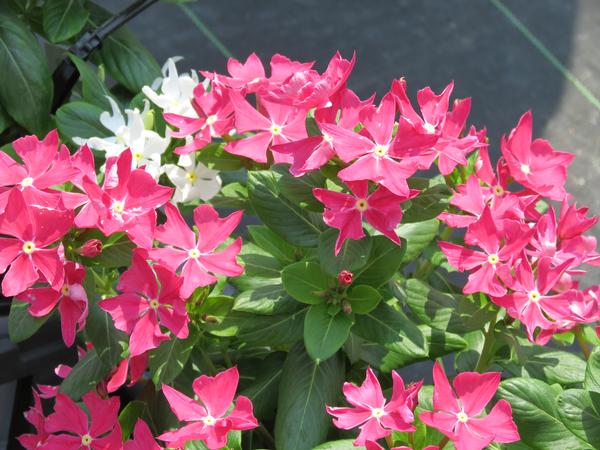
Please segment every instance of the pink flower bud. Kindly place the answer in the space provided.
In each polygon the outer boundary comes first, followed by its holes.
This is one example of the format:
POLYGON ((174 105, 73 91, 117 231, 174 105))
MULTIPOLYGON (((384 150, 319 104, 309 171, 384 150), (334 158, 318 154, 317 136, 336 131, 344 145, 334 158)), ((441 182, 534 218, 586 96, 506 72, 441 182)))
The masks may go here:
POLYGON ((347 286, 353 283, 353 273, 349 271, 345 270, 339 272, 338 277, 339 284, 343 286, 347 286))
POLYGON ((89 257, 92 258, 98 255, 102 252, 102 242, 97 239, 90 239, 83 244, 76 252, 85 257, 89 257))

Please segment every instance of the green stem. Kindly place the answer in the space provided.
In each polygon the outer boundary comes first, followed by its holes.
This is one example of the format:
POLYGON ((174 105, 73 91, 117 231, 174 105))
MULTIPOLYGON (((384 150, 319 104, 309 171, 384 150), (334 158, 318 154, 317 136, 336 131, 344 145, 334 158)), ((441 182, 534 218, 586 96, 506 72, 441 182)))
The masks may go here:
POLYGON ((439 450, 442 450, 449 441, 449 439, 448 437, 444 437, 440 442, 440 443, 438 444, 439 450))
POLYGON ((395 446, 394 445, 393 439, 391 434, 387 436, 385 436, 385 440, 387 445, 389 449, 391 449, 395 446))
POLYGON ((585 360, 589 359, 591 353, 586 340, 583 334, 583 330, 581 326, 582 325, 577 325, 574 329, 574 334, 578 344, 582 351, 584 356, 585 360))
POLYGON ((497 315, 495 314, 488 324, 488 329, 484 336, 484 342, 482 350, 477 362, 475 369, 476 372, 481 372, 485 371, 488 367, 493 356, 493 350, 495 342, 495 337, 494 333, 495 329, 497 315))

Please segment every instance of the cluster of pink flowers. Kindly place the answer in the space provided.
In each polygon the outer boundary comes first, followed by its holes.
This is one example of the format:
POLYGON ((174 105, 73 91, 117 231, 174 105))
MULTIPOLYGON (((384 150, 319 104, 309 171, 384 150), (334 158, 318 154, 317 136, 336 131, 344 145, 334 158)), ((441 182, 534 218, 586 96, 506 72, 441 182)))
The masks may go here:
POLYGON ((466 294, 481 292, 488 294, 494 303, 505 308, 510 316, 522 322, 526 328, 530 340, 544 345, 554 334, 570 330, 579 323, 595 322, 600 318, 599 285, 581 290, 576 277, 586 273, 585 265, 600 266, 600 255, 596 251, 596 238, 584 234, 597 222, 597 217, 587 217, 588 208, 578 208, 570 202, 570 196, 565 190, 566 168, 574 158, 572 154, 554 150, 548 141, 541 139, 532 140, 532 115, 528 112, 522 116, 517 126, 501 144, 502 155, 494 171, 486 148, 480 149, 475 165, 475 171, 464 184, 457 186, 451 204, 456 207, 456 212, 443 212, 439 218, 452 228, 466 228, 465 241, 467 247, 448 242, 438 242, 451 265, 461 271, 469 271, 468 281, 462 290, 466 294), (561 202, 558 213, 549 201, 561 202), (539 204, 548 205, 545 212, 540 211, 539 204))
MULTIPOLYGON (((460 373, 454 379, 452 388, 442 367, 436 361, 433 371, 434 386, 433 401, 433 411, 421 411, 418 418, 428 426, 437 429, 453 442, 456 450, 481 450, 493 442, 506 443, 514 442, 520 439, 515 423, 513 422, 511 406, 504 400, 498 401, 486 416, 485 408, 497 391, 500 381, 500 373, 496 372, 485 373, 467 372, 460 373)), ((343 392, 350 407, 327 407, 327 412, 334 417, 333 423, 338 428, 347 430, 359 427, 360 432, 354 442, 356 446, 365 445, 368 450, 378 450, 382 449, 377 440, 391 437, 393 431, 412 433, 416 431, 414 410, 418 404, 418 396, 423 381, 405 386, 402 377, 392 370, 393 384, 391 398, 388 403, 385 398, 378 380, 372 370, 368 367, 365 380, 360 387, 346 382, 343 387, 343 392)), ((438 450, 439 446, 431 445, 422 450, 438 450)), ((413 450, 402 445, 391 450, 413 450)))

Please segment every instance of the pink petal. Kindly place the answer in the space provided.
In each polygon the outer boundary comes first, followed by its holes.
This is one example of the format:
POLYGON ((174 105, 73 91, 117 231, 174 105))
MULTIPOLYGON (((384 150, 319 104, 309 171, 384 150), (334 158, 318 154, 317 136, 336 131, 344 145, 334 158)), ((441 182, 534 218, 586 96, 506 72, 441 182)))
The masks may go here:
POLYGON ((131 266, 121 275, 117 288, 120 291, 126 293, 136 293, 141 294, 151 299, 156 299, 158 296, 158 291, 159 287, 154 272, 140 251, 135 250, 133 253, 131 266))
POLYGON ((151 349, 159 347, 162 341, 168 340, 169 336, 163 333, 160 329, 155 312, 151 309, 138 320, 134 327, 130 337, 130 344, 129 348, 131 357, 138 356, 151 349))
POLYGON ((372 414, 370 410, 344 407, 331 407, 327 406, 326 409, 329 415, 334 416, 333 423, 338 428, 348 430, 357 427, 368 420, 372 414))
POLYGON ((464 412, 470 417, 476 416, 480 413, 494 396, 498 388, 500 381, 500 372, 491 372, 482 374, 474 372, 461 372, 453 379, 453 385, 457 395, 461 402, 464 412))
POLYGON ((212 417, 219 418, 223 416, 231 404, 235 395, 239 380, 239 374, 236 366, 219 373, 213 377, 203 375, 195 379, 192 386, 196 394, 212 417))
POLYGON ((198 421, 207 415, 206 410, 194 400, 167 385, 162 384, 162 389, 163 393, 169 404, 173 412, 180 421, 198 421))
POLYGON ((229 142, 225 147, 226 151, 232 154, 246 157, 260 163, 267 163, 267 150, 272 140, 272 134, 269 132, 260 132, 256 134, 246 138, 229 142))
POLYGON ((238 263, 236 259, 241 250, 242 241, 239 237, 234 240, 234 242, 221 251, 201 256, 198 259, 198 263, 204 267, 208 271, 214 274, 230 276, 230 277, 242 275, 244 268, 238 263))
POLYGON ((83 395, 83 401, 90 413, 91 419, 90 433, 92 437, 97 437, 113 429, 117 423, 117 418, 120 402, 118 397, 111 397, 105 400, 99 397, 94 391, 83 395))
POLYGON ((433 370, 434 391, 433 398, 433 405, 435 410, 449 411, 456 414, 460 411, 457 400, 444 371, 440 364, 436 360, 433 370))
POLYGON ((195 235, 183 218, 178 208, 171 203, 167 203, 165 206, 166 222, 162 225, 158 226, 155 231, 155 238, 162 243, 189 250, 195 247, 195 235))
MULTIPOLYGON (((54 412, 47 417, 46 424, 47 430, 51 433, 62 431, 72 432, 81 436, 88 432, 88 416, 78 407, 76 403, 67 396, 59 393, 56 397, 56 402, 54 408, 54 412)), ((81 443, 80 437, 78 442, 81 443)))
POLYGON ((30 256, 23 253, 14 260, 9 269, 5 274, 2 283, 2 292, 5 297, 11 297, 20 294, 35 283, 38 279, 38 275, 30 256))
POLYGON ((473 430, 481 435, 488 433, 493 434, 493 441, 503 443, 515 442, 521 439, 512 417, 512 410, 510 404, 504 400, 499 400, 486 417, 470 420, 469 425, 473 430))
POLYGON ((193 213, 194 217, 194 221, 199 230, 198 235, 198 244, 197 248, 203 253, 209 252, 213 250, 227 239, 239 224, 243 214, 241 211, 237 211, 221 219, 215 209, 211 205, 205 204, 195 208, 193 213))
POLYGON ((0 273, 3 273, 6 269, 20 253, 22 249, 23 244, 19 241, 15 239, 4 238, 0 237, 0 273))
POLYGON ((227 417, 227 419, 231 424, 231 428, 235 430, 247 430, 255 428, 258 426, 258 421, 254 416, 252 403, 249 398, 240 395, 236 400, 234 407, 231 412, 227 417))
POLYGON ((59 256, 57 248, 53 248, 51 249, 42 249, 34 251, 31 255, 31 259, 36 268, 39 270, 47 281, 55 290, 62 286, 64 278, 64 264, 59 256))

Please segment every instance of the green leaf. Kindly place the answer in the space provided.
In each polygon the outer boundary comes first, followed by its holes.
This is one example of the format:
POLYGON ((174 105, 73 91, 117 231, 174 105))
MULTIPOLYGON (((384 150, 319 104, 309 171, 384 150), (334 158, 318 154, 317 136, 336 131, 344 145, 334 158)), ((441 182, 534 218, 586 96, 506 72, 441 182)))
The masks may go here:
POLYGON ((429 350, 428 359, 434 359, 455 352, 465 349, 467 346, 467 341, 457 334, 446 332, 424 325, 419 325, 418 327, 425 337, 429 345, 429 350))
POLYGON ((49 318, 50 314, 40 318, 33 317, 28 311, 29 303, 28 303, 13 299, 11 302, 11 306, 8 319, 8 328, 9 336, 12 342, 17 343, 24 341, 34 335, 49 318))
POLYGON ((262 222, 292 244, 305 247, 316 246, 319 241, 320 230, 322 220, 320 215, 310 213, 300 208, 282 195, 279 184, 282 176, 272 171, 253 171, 248 174, 248 188, 251 205, 262 222))
POLYGON ((429 244, 436 236, 439 228, 439 221, 435 219, 423 222, 402 224, 396 228, 396 233, 407 241, 407 245, 403 260, 403 264, 414 260, 429 244))
POLYGON ((137 421, 143 414, 147 407, 145 403, 141 401, 137 400, 133 400, 126 405, 120 413, 118 417, 119 423, 121 427, 122 433, 122 437, 123 441, 127 441, 131 435, 137 421))
POLYGON ((326 442, 320 445, 316 446, 313 450, 360 450, 366 448, 362 446, 353 446, 353 439, 344 439, 342 440, 332 441, 326 442))
POLYGON ((253 359, 253 363, 248 370, 243 370, 244 378, 251 377, 247 388, 241 390, 240 394, 248 397, 252 401, 254 414, 260 419, 273 418, 277 405, 277 399, 279 383, 283 372, 284 353, 279 352, 268 355, 264 360, 257 361, 253 359))
POLYGON ((559 416, 568 429, 579 437, 579 438, 592 445, 593 448, 600 448, 600 393, 596 392, 590 392, 580 389, 570 389, 562 393, 558 398, 557 404, 559 416))
POLYGON ((349 303, 350 303, 352 311, 357 314, 365 314, 371 312, 378 304, 382 297, 378 290, 368 285, 357 285, 352 287, 346 298, 349 303))
POLYGON ((324 302, 332 280, 322 271, 320 265, 310 262, 302 261, 286 267, 281 274, 283 285, 287 292, 294 298, 302 303, 313 304, 319 304, 324 302))
POLYGON ((324 362, 317 363, 311 359, 301 346, 297 346, 289 352, 284 365, 279 391, 279 396, 275 426, 275 447, 279 450, 308 450, 312 449, 326 438, 331 422, 330 416, 326 413, 325 406, 336 402, 340 394, 345 374, 344 360, 340 352, 324 362))
POLYGON ((287 165, 276 165, 271 168, 280 175, 279 185, 282 195, 293 203, 314 211, 322 212, 324 206, 313 196, 313 189, 318 187, 322 188, 325 184, 325 177, 318 171, 314 171, 306 174, 299 177, 295 177, 290 174, 287 165))
POLYGON ((66 137, 72 140, 75 137, 85 138, 96 137, 102 137, 107 135, 107 131, 101 124, 99 120, 100 115, 103 111, 103 109, 95 105, 79 101, 64 104, 56 111, 56 120, 58 129, 62 136, 66 137))
POLYGON ((224 143, 212 143, 195 153, 197 156, 197 161, 212 169, 222 171, 233 171, 238 170, 244 167, 243 158, 224 151, 224 143))
POLYGON ((481 328, 485 323, 489 321, 494 313, 488 309, 484 309, 462 295, 446 293, 434 289, 419 279, 408 279, 405 284, 406 303, 420 321, 432 327, 457 333, 463 333, 481 328))
POLYGON ((381 345, 387 349, 402 356, 407 356, 416 360, 428 356, 428 345, 424 335, 418 327, 403 313, 394 309, 382 301, 376 309, 369 313, 355 316, 356 323, 353 328, 353 332, 364 339, 371 342, 381 345))
POLYGON ((246 276, 256 278, 280 278, 281 276, 282 264, 273 256, 256 245, 251 243, 245 243, 239 255, 240 258, 244 264, 245 270, 244 272, 246 276))
POLYGON ((130 266, 131 262, 132 251, 135 247, 132 241, 131 242, 125 233, 115 233, 104 241, 101 253, 93 258, 82 258, 86 265, 91 267, 96 266, 107 268, 117 268, 130 266))
POLYGON ((79 73, 82 84, 82 90, 83 100, 91 104, 93 104, 105 110, 109 110, 111 107, 110 103, 106 97, 111 95, 109 91, 92 66, 73 54, 68 54, 69 57, 75 65, 79 73))
POLYGON ((110 367, 105 365, 100 359, 94 349, 89 349, 86 354, 73 368, 67 377, 62 383, 60 387, 60 392, 67 395, 77 402, 80 398, 85 394, 95 387, 108 374, 110 367))
POLYGON ((0 78, 0 103, 10 116, 20 125, 24 128, 39 135, 44 133, 49 127, 50 111, 52 99, 53 87, 51 75, 43 52, 35 36, 20 19, 3 11, 0 15, 0 78))
POLYGON ((406 242, 403 241, 400 247, 384 236, 375 236, 371 238, 372 244, 371 249, 367 263, 355 273, 355 283, 360 284, 367 284, 371 286, 378 287, 384 284, 392 278, 398 271, 403 260, 406 248, 406 242))
POLYGON ((110 75, 132 93, 137 93, 146 85, 151 85, 156 78, 161 76, 160 67, 152 55, 138 40, 130 31, 125 28, 120 28, 108 36, 103 42, 102 48, 97 53, 110 75))
POLYGON ((188 338, 184 339, 179 339, 173 336, 167 341, 162 342, 159 347, 150 351, 149 364, 150 373, 155 386, 159 389, 162 384, 170 384, 182 371, 198 338, 198 334, 190 330, 190 334, 188 338))
MULTIPOLYGON (((113 321, 109 314, 102 310, 94 299, 93 293, 90 293, 89 288, 86 287, 89 303, 89 314, 85 331, 88 339, 92 342, 100 360, 109 367, 114 367, 122 360, 121 356, 125 347, 128 342, 128 336, 114 327, 113 321)), ((88 272, 86 279, 91 278, 92 274, 88 272)))
POLYGON ((271 285, 261 286, 254 289, 243 292, 236 297, 233 309, 237 311, 266 315, 281 314, 290 312, 296 309, 297 302, 290 297, 284 289, 282 284, 273 284, 271 285))
POLYGON ((43 27, 51 42, 55 43, 64 41, 79 33, 83 29, 88 19, 89 13, 84 7, 81 0, 45 0, 43 7, 43 27))
POLYGON ((340 349, 348 337, 351 328, 353 324, 353 317, 340 311, 335 314, 330 314, 328 305, 324 304, 310 306, 304 322, 304 341, 307 352, 317 362, 325 360, 330 357, 340 349))
POLYGON ((370 253, 372 245, 371 238, 367 236, 359 240, 347 239, 343 243, 337 256, 335 254, 335 246, 339 235, 339 231, 335 229, 331 229, 321 234, 319 244, 319 250, 320 264, 323 270, 331 275, 336 276, 343 270, 347 270, 353 272, 363 267, 367 263, 370 253))
POLYGON ((402 222, 407 223, 423 222, 436 218, 441 212, 445 211, 449 204, 449 200, 452 195, 452 190, 445 184, 432 184, 436 181, 427 179, 416 179, 414 178, 408 181, 412 188, 422 189, 417 197, 410 200, 410 206, 404 212, 402 222))
POLYGON ((588 360, 585 372, 584 383, 584 388, 589 391, 600 392, 600 348, 596 348, 591 354, 588 360))
POLYGON ((2 133, 12 124, 12 120, 0 103, 0 133, 2 133))
POLYGON ((535 450, 554 450, 558 448, 583 450, 595 448, 580 439, 570 430, 564 424, 560 419, 556 403, 557 393, 552 387, 541 381, 533 378, 512 378, 501 383, 498 393, 500 397, 508 401, 512 405, 513 417, 518 427, 521 440, 535 450))
POLYGON ((296 247, 292 246, 278 235, 265 226, 261 225, 249 225, 247 228, 250 236, 256 245, 277 259, 282 264, 290 264, 296 261, 297 251, 296 247))

